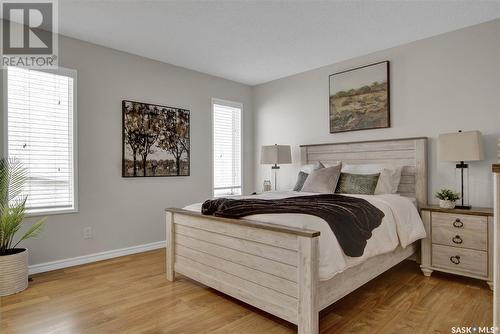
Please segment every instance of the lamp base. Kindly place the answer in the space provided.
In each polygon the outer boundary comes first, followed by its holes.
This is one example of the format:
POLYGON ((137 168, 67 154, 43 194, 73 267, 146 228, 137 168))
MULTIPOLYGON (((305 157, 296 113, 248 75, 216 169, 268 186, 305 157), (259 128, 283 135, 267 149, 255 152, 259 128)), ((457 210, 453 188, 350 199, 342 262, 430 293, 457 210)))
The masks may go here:
POLYGON ((461 179, 461 194, 460 192, 461 204, 463 205, 458 205, 454 207, 457 209, 468 210, 472 209, 470 205, 465 205, 464 202, 464 169, 466 169, 468 168, 468 164, 465 164, 464 161, 459 161, 461 162, 455 166, 457 167, 455 168, 460 169, 461 179))
POLYGON ((277 173, 280 168, 280 166, 276 164, 275 163, 272 167, 271 166, 272 170, 274 170, 274 190, 277 191, 277 173))

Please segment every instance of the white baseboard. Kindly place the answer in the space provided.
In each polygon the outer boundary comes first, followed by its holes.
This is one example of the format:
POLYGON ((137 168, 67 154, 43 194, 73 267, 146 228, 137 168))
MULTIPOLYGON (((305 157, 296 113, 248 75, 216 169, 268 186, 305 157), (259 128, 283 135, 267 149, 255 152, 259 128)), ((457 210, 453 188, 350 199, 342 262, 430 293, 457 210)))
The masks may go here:
POLYGON ((151 243, 107 251, 76 257, 54 261, 37 264, 29 266, 29 275, 55 270, 99 261, 113 258, 158 249, 165 247, 165 241, 160 241, 151 243))

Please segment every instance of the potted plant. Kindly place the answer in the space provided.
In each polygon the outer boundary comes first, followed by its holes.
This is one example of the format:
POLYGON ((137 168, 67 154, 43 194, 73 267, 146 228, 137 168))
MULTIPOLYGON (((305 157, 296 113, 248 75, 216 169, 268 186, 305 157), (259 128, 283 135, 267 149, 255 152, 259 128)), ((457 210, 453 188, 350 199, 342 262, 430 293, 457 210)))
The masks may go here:
POLYGON ((15 239, 16 235, 19 231, 24 221, 26 208, 25 208, 27 197, 22 194, 22 191, 27 179, 27 173, 21 162, 11 159, 6 159, 2 158, 0 161, 0 296, 5 296, 19 292, 27 288, 28 284, 28 250, 17 246, 23 241, 29 238, 34 237, 40 233, 46 220, 44 219, 40 220, 27 229, 27 231, 17 239, 15 239))
POLYGON ((439 207, 447 209, 451 209, 455 208, 455 203, 460 197, 458 193, 452 190, 444 188, 439 191, 435 195, 439 200, 439 207))

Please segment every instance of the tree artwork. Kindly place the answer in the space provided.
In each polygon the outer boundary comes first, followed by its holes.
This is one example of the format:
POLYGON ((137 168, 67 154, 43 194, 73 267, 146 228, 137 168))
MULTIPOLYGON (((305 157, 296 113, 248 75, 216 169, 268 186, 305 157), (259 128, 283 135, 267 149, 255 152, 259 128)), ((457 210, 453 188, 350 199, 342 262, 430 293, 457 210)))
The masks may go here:
POLYGON ((122 104, 123 122, 123 154, 122 177, 175 176, 188 176, 190 172, 190 110, 124 100, 122 104))

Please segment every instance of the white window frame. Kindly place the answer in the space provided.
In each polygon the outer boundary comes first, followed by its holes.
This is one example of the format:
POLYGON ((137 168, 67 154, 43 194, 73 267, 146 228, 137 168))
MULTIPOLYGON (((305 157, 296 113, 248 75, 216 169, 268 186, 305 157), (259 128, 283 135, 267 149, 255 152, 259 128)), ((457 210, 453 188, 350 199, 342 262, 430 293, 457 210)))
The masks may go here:
POLYGON ((214 133, 213 129, 214 121, 214 106, 215 104, 228 106, 240 109, 240 166, 240 181, 241 193, 243 196, 244 192, 243 175, 244 175, 243 152, 243 146, 244 138, 243 134, 244 130, 243 125, 243 119, 244 113, 243 104, 238 102, 231 101, 218 98, 212 98, 211 101, 210 119, 211 121, 211 144, 210 148, 211 156, 211 191, 212 197, 215 197, 215 191, 214 186, 215 182, 214 177, 214 133))
MULTIPOLYGON (((33 69, 37 71, 61 75, 73 78, 73 193, 73 207, 69 209, 26 209, 26 217, 31 217, 52 215, 61 214, 78 213, 79 209, 78 190, 78 128, 77 95, 77 71, 75 70, 62 67, 58 67, 57 69, 33 69)), ((3 156, 8 158, 8 76, 8 68, 2 71, 3 105, 3 128, 4 132, 3 143, 3 156)))

